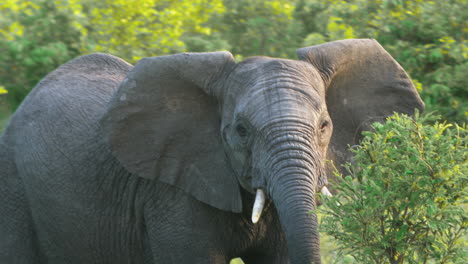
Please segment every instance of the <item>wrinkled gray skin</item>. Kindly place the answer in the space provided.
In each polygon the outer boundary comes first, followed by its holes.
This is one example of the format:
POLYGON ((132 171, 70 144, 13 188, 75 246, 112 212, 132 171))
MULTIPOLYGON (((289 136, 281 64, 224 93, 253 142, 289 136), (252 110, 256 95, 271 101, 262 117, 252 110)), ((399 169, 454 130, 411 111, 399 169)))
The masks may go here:
POLYGON ((101 54, 82 56, 63 65, 43 79, 25 100, 13 116, 0 141, 0 263, 227 263, 232 257, 241 257, 247 263, 320 263, 319 242, 316 215, 308 213, 316 207, 315 193, 328 182, 324 159, 331 159, 338 165, 351 158, 346 145, 358 143, 360 132, 373 121, 382 119, 395 111, 412 114, 415 108, 423 109, 423 104, 405 72, 375 40, 346 40, 300 49, 298 61, 261 57, 255 57, 236 64, 229 52, 179 54, 145 59, 132 66, 113 56, 101 54), (250 219, 255 189, 265 190, 267 202, 259 223, 253 225, 250 219))

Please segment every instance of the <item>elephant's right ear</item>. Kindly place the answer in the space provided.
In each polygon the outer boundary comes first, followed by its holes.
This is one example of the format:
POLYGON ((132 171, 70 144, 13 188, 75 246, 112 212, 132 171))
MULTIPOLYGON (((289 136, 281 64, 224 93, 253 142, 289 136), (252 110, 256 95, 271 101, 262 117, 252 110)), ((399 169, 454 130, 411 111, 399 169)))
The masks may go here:
POLYGON ((110 103, 108 111, 101 121, 104 132, 115 156, 130 172, 148 179, 155 179, 182 189, 200 201, 223 210, 238 212, 242 210, 240 191, 236 177, 231 173, 226 160, 220 134, 220 120, 217 98, 224 75, 235 63, 230 52, 215 52, 211 53, 188 53, 148 58, 140 60, 122 83, 110 103))

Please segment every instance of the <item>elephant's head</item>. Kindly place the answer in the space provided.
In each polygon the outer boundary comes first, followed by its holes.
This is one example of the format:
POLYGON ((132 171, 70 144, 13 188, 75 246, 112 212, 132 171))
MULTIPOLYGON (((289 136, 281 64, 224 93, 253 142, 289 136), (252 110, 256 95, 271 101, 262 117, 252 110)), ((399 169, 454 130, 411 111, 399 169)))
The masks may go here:
POLYGON ((115 154, 128 170, 142 177, 159 180, 182 189, 200 201, 222 210, 242 212, 241 187, 254 194, 259 189, 259 198, 264 193, 275 204, 288 244, 288 250, 292 263, 320 263, 319 242, 316 216, 310 213, 316 206, 315 193, 328 183, 324 161, 331 158, 338 165, 350 159, 347 146, 356 143, 362 130, 372 121, 382 119, 395 111, 412 114, 415 108, 423 109, 423 104, 406 73, 390 55, 374 40, 343 40, 298 50, 299 61, 260 57, 255 57, 236 64, 229 52, 193 53, 147 58, 137 63, 117 92, 103 121, 103 126, 115 154))

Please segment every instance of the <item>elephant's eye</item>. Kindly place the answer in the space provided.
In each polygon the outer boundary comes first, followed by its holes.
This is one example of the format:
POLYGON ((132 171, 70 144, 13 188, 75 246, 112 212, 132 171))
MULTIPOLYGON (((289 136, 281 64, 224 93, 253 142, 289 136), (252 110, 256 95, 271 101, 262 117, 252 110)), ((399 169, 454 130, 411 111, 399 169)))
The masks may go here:
POLYGON ((330 122, 326 119, 327 120, 322 121, 320 127, 320 131, 323 132, 324 132, 325 129, 329 126, 330 122))
POLYGON ((247 128, 243 125, 242 124, 238 124, 236 127, 236 131, 238 135, 242 138, 244 138, 248 136, 248 132, 247 128))

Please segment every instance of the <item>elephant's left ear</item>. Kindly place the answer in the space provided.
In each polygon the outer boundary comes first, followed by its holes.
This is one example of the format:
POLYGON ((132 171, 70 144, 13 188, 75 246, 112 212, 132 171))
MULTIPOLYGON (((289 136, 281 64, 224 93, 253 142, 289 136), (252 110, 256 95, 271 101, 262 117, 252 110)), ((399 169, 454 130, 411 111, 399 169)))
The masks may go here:
POLYGON ((183 190, 200 201, 219 209, 236 212, 241 212, 242 206, 239 185, 235 176, 231 173, 225 156, 220 133, 220 122, 218 96, 222 91, 223 76, 235 63, 230 52, 214 52, 210 53, 187 53, 141 59, 135 66, 113 96, 107 112, 101 121, 104 134, 110 144, 113 153, 126 169, 140 177, 157 180, 183 190))
POLYGON ((352 39, 332 42, 320 45, 299 49, 297 53, 299 58, 312 64, 319 72, 325 84, 326 90, 326 99, 328 111, 332 119, 334 128, 328 151, 328 158, 333 160, 338 167, 351 158, 351 154, 348 150, 349 145, 358 144, 363 130, 369 129, 369 125, 376 121, 383 121, 388 116, 396 112, 412 115, 416 108, 422 110, 424 105, 406 72, 377 41, 369 39, 352 39))

